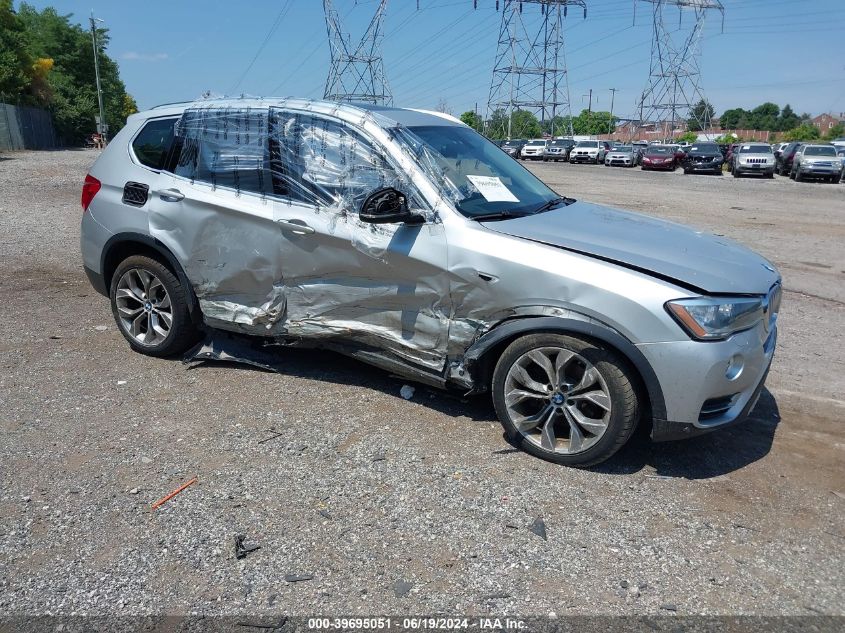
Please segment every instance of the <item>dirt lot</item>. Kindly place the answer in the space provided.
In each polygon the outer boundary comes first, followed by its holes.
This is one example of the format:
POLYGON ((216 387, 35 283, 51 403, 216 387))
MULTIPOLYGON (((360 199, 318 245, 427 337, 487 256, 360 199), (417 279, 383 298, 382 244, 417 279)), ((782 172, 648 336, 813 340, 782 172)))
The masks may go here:
POLYGON ((775 261, 785 276, 780 345, 764 396, 747 424, 683 443, 652 445, 640 434, 609 464, 589 472, 547 464, 509 447, 486 397, 465 401, 418 386, 411 402, 400 398, 401 380, 330 353, 286 352, 282 375, 219 363, 192 367, 133 354, 115 328, 106 300, 90 289, 81 268, 78 244, 80 184, 95 152, 16 153, 0 159, 0 430, 0 613, 343 614, 394 613, 550 614, 845 614, 845 468, 845 344, 845 186, 688 175, 542 163, 531 167, 559 193, 677 220, 738 239, 775 261), (196 475, 198 482, 153 513, 149 504, 196 475), (262 547, 241 560, 233 556, 236 533, 262 547), (547 541, 528 529, 538 516, 544 519, 547 541), (285 575, 313 576, 310 580, 287 582, 285 575))

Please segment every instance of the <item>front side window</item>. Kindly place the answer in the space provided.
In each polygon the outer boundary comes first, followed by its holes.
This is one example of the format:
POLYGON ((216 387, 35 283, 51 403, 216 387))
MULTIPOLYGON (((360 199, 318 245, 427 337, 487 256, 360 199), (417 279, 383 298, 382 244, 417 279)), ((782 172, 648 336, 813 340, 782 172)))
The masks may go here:
POLYGON ((576 147, 583 148, 594 148, 598 147, 598 143, 594 141, 582 141, 578 143, 576 147))
POLYGON ((526 169, 505 154, 482 136, 465 126, 429 125, 397 128, 391 131, 396 139, 414 154, 419 164, 453 203, 459 212, 470 218, 495 214, 512 215, 532 214, 561 198, 526 169))
POLYGON ((179 117, 170 117, 172 118, 156 119, 147 122, 132 142, 132 149, 138 161, 143 165, 156 170, 160 170, 164 168, 174 137, 174 126, 179 117))

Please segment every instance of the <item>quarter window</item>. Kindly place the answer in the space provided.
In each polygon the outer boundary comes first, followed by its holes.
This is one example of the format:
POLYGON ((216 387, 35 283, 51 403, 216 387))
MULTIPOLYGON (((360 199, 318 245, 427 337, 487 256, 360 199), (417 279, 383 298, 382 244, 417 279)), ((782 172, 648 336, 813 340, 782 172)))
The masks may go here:
POLYGON ((140 163, 152 169, 159 170, 164 169, 174 136, 174 125, 178 118, 169 118, 165 119, 150 120, 141 130, 132 142, 132 147, 136 157, 140 163))

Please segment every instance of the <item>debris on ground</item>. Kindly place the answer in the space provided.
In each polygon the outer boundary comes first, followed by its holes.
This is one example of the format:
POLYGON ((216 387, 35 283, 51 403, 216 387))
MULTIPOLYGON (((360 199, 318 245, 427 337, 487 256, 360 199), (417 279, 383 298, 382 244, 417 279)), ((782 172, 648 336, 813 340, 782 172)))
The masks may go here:
POLYGON ((321 516, 329 520, 333 519, 332 515, 327 511, 323 509, 319 509, 318 512, 321 516))
POLYGON ((195 477, 190 480, 164 497, 153 503, 150 510, 155 510, 169 500, 177 495, 190 486, 198 481, 198 477, 195 477))
POLYGON ((284 576, 284 580, 289 583, 294 583, 298 582, 309 581, 314 578, 314 574, 287 574, 284 576))
POLYGON ((544 521, 542 517, 536 517, 532 523, 529 528, 531 532, 545 540, 548 540, 544 521))
POLYGON ((394 583, 393 587, 394 595, 398 598, 404 597, 408 595, 413 587, 413 584, 404 580, 399 580, 394 583))
POLYGON ((261 548, 260 545, 245 545, 246 536, 242 534, 235 535, 235 558, 240 559, 245 558, 248 554, 261 548))
POLYGON ((403 399, 409 400, 413 397, 415 392, 415 388, 409 385, 403 385, 400 390, 400 394, 403 399))
POLYGON ((278 353, 273 351, 271 346, 253 338, 219 330, 213 330, 208 332, 205 339, 187 352, 181 362, 186 365, 208 361, 230 362, 244 364, 275 372, 279 371, 278 363, 279 359, 278 353))
POLYGON ((278 438, 283 436, 283 433, 277 431, 272 427, 268 429, 267 428, 267 432, 272 433, 272 435, 263 439, 258 441, 257 444, 262 444, 278 438))
POLYGON ((372 462, 386 461, 387 457, 385 452, 379 452, 374 455, 372 459, 372 462))

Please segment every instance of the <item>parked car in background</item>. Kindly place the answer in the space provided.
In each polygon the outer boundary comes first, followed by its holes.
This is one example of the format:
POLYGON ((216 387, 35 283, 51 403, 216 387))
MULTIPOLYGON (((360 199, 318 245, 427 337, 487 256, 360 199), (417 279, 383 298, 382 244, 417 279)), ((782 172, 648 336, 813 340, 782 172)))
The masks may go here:
POLYGON ((829 144, 806 144, 801 146, 795 155, 789 177, 799 182, 805 178, 815 178, 835 183, 840 183, 842 171, 842 162, 833 146, 829 144))
MULTIPOLYGON (((510 442, 559 465, 588 466, 607 460, 631 438, 639 421, 649 425, 654 440, 687 438, 746 419, 762 392, 776 346, 782 278, 772 263, 731 240, 655 218, 560 196, 466 125, 422 111, 300 99, 234 99, 165 106, 133 115, 92 166, 82 188, 81 260, 92 286, 109 299, 116 326, 132 350, 154 357, 178 356, 218 330, 238 332, 262 345, 330 348, 422 384, 489 394, 510 442)), ((241 360, 250 360, 249 344, 236 346, 241 360)), ((438 433, 422 425, 417 433, 438 433)))
POLYGON ((761 143, 749 143, 740 145, 735 154, 733 162, 730 169, 734 177, 739 177, 745 175, 754 174, 763 175, 769 178, 773 178, 775 169, 775 158, 770 145, 761 143))
POLYGON ((620 145, 607 152, 604 161, 605 166, 616 166, 633 167, 637 165, 639 161, 639 151, 630 145, 620 145))
POLYGON ((837 147, 837 155, 841 158, 842 168, 840 175, 840 180, 845 179, 845 146, 834 146, 837 147))
POLYGON ((685 174, 701 172, 720 174, 722 173, 722 166, 724 159, 719 147, 716 143, 709 142, 693 144, 686 153, 682 160, 681 165, 685 174))
POLYGON ((526 143, 528 141, 521 139, 513 139, 505 141, 501 146, 501 149, 510 156, 516 159, 520 159, 520 153, 522 148, 526 143))
POLYGON ((782 143, 777 143, 772 146, 772 150, 776 160, 778 159, 782 152, 785 147, 790 144, 787 142, 780 142, 782 143))
POLYGON ((590 162, 595 164, 599 164, 603 162, 606 154, 610 148, 609 142, 603 141, 596 141, 588 140, 578 142, 570 153, 570 163, 583 163, 590 162))
POLYGON ((802 143, 798 142, 791 142, 782 149, 779 156, 776 156, 776 173, 782 176, 786 176, 790 174, 796 152, 800 149, 802 143))
POLYGON ((547 145, 544 154, 544 161, 568 161, 571 149, 577 144, 573 139, 553 139, 547 145))
POLYGON ((520 149, 520 157, 524 160, 542 160, 544 156, 548 141, 545 139, 531 139, 520 149))
POLYGON ((661 145, 652 145, 647 148, 642 157, 642 170, 661 170, 674 171, 680 162, 675 151, 671 146, 661 145))

